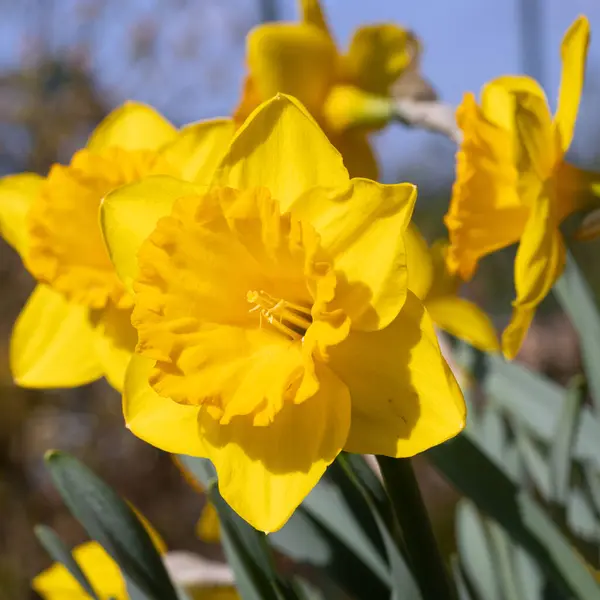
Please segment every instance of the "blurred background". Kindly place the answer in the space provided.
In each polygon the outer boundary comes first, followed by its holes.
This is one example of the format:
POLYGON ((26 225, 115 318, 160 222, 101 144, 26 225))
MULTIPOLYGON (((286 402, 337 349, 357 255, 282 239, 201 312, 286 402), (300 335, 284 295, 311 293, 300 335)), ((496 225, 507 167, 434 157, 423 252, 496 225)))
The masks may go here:
MULTIPOLYGON (((73 151, 82 146, 94 126, 113 108, 128 98, 151 103, 177 125, 204 118, 229 115, 237 103, 244 72, 245 34, 259 21, 295 19, 297 14, 294 0, 19 0, 0 0, 0 175, 32 170, 44 175, 53 162, 68 162, 73 151)), ((193 533, 202 500, 186 485, 168 457, 137 440, 123 428, 118 395, 102 382, 79 390, 43 392, 18 389, 12 384, 8 364, 8 343, 13 322, 34 285, 15 252, 0 239, 0 600, 33 598, 28 581, 50 562, 33 537, 32 527, 41 521, 52 526, 71 544, 82 542, 84 534, 65 511, 42 464, 43 452, 52 446, 73 452, 139 507, 163 534, 169 547, 213 554, 219 551, 202 544, 193 533)), ((415 31, 424 46, 422 72, 444 101, 456 106, 465 91, 477 92, 485 81, 503 74, 524 72, 535 76, 545 87, 554 107, 560 73, 559 46, 563 33, 579 12, 588 15, 593 31, 600 28, 600 4, 595 0, 510 0, 500 3, 471 0, 404 2, 389 0, 322 0, 333 31, 343 49, 357 25, 392 20, 415 31)), ((454 174, 454 144, 440 136, 395 125, 373 137, 386 181, 410 181, 420 186, 416 220, 429 240, 445 234, 441 219, 447 208, 454 174)), ((568 323, 549 298, 537 318, 519 359, 564 383, 579 368, 577 341, 568 323)), ((569 158, 579 167, 600 170, 600 33, 590 47, 587 78, 575 140, 569 158)), ((507 322, 512 295, 511 250, 488 257, 466 293, 487 308, 500 329, 507 322)), ((452 496, 430 470, 420 471, 442 532, 449 528, 452 496)), ((572 248, 597 293, 600 289, 600 264, 595 258, 599 245, 572 248)))

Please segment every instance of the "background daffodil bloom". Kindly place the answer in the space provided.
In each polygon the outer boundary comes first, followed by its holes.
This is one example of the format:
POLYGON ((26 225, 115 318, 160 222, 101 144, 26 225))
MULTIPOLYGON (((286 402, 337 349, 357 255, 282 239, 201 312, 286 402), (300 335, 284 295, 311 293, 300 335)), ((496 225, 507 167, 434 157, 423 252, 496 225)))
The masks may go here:
POLYGON ((392 24, 372 25, 360 28, 355 32, 346 55, 339 53, 331 35, 318 0, 301 0, 302 21, 298 23, 275 22, 259 25, 247 35, 247 62, 249 73, 245 83, 242 98, 234 117, 240 124, 262 102, 280 92, 294 96, 302 102, 328 135, 331 141, 343 155, 345 164, 351 175, 377 179, 377 165, 366 136, 367 132, 384 125, 391 118, 389 98, 391 86, 409 69, 414 68, 419 55, 419 44, 411 32, 392 24))
POLYGON ((435 325, 485 352, 496 352, 500 349, 495 329, 488 316, 474 303, 457 295, 462 282, 459 277, 448 272, 446 258, 448 243, 443 240, 438 241, 430 248, 415 225, 411 224, 406 231, 405 239, 407 256, 408 280, 408 288, 416 294, 423 302, 435 325))
POLYGON ((572 140, 584 78, 585 63, 589 39, 589 25, 586 17, 579 17, 570 27, 561 43, 562 74, 556 115, 551 115, 543 90, 534 80, 523 76, 508 76, 499 78, 484 86, 480 106, 472 94, 467 94, 457 113, 458 122, 463 132, 463 141, 457 155, 457 177, 448 214, 445 219, 449 232, 448 268, 466 281, 472 276, 481 257, 517 242, 519 246, 515 263, 515 281, 516 293, 511 320, 502 337, 502 350, 507 358, 514 358, 521 345, 537 307, 562 272, 565 260, 565 251, 559 227, 561 220, 575 209, 572 196, 563 192, 573 183, 564 179, 572 177, 575 169, 564 164, 564 156, 572 140))
POLYGON ((440 351, 432 323, 419 298, 408 289, 404 234, 412 213, 417 190, 410 184, 382 185, 366 179, 350 179, 340 155, 300 103, 280 94, 259 107, 237 133, 204 194, 192 191, 189 184, 164 177, 152 177, 108 195, 102 205, 102 220, 106 242, 122 279, 134 278, 135 306, 132 321, 140 334, 136 354, 129 365, 124 392, 124 417, 133 434, 171 453, 208 457, 217 469, 220 492, 233 509, 260 531, 275 531, 283 525, 341 450, 409 457, 457 434, 465 424, 465 405, 460 391, 440 351))
MULTIPOLYGON (((128 600, 128 596, 125 581, 117 564, 108 554, 101 545, 91 540, 78 546, 73 551, 73 555, 92 586, 102 600, 108 600, 112 597, 116 600, 128 600)), ((32 588, 46 600, 88 600, 89 596, 76 580, 62 564, 54 563, 52 566, 35 577, 32 582, 32 588)))
MULTIPOLYGON (((99 543, 91 540, 76 547, 73 551, 73 556, 93 588, 98 594, 101 600, 128 600, 126 583, 117 564, 99 543)), ((65 567, 59 563, 54 563, 52 566, 35 577, 32 582, 32 588, 46 600, 85 600, 90 597, 65 567)), ((148 520, 132 506, 137 515, 149 534, 158 552, 162 555, 166 553, 167 547, 159 534, 148 520)))
POLYGON ((71 387, 85 384, 104 375, 114 387, 121 390, 126 366, 136 343, 136 334, 130 323, 132 298, 115 273, 104 244, 98 220, 99 205, 103 196, 120 185, 130 183, 150 174, 163 173, 191 179, 201 176, 203 168, 214 169, 215 157, 221 157, 220 140, 230 141, 233 126, 229 120, 217 120, 191 125, 179 131, 149 106, 129 102, 107 116, 92 134, 85 149, 76 153, 68 166, 54 165, 46 178, 31 174, 10 176, 0 180, 0 233, 19 253, 28 269, 39 282, 16 322, 11 341, 10 354, 11 369, 16 383, 25 387, 71 387))

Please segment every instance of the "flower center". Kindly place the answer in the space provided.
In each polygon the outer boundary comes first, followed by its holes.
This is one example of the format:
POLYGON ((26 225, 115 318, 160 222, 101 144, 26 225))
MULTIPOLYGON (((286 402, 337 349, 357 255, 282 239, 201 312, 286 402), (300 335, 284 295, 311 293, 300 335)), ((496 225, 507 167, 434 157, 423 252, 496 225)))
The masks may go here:
POLYGON ((247 301, 254 306, 248 311, 252 313, 259 312, 259 327, 262 327, 264 321, 280 332, 294 340, 301 340, 304 336, 308 328, 312 323, 312 318, 310 308, 282 299, 278 299, 274 298, 263 290, 259 291, 248 291, 247 296, 247 301))

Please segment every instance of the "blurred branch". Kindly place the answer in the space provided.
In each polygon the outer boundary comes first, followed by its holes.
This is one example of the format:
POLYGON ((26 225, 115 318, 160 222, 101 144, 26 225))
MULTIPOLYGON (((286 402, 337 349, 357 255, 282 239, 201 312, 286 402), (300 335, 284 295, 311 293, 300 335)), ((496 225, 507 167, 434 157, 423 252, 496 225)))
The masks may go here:
POLYGON ((436 101, 424 101, 408 98, 397 98, 394 103, 394 116, 396 120, 407 126, 421 128, 440 133, 448 137, 456 143, 460 143, 461 137, 461 133, 456 122, 455 115, 455 107, 436 101))

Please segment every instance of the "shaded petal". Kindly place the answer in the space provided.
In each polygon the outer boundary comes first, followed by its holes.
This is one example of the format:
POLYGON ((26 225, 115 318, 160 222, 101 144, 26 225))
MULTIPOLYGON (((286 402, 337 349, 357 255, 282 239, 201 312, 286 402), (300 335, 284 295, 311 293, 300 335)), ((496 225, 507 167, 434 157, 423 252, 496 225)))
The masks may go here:
POLYGON ((364 90, 374 94, 383 95, 388 95, 392 84, 399 78, 412 63, 414 58, 418 55, 418 43, 412 32, 393 24, 376 24, 361 27, 356 30, 351 40, 348 53, 343 59, 344 75, 350 82, 364 90))
MULTIPOLYGON (((73 556, 88 579, 94 590, 103 598, 114 598, 118 600, 124 600, 128 597, 125 581, 117 564, 108 554, 100 544, 94 541, 90 541, 77 546, 73 552, 73 556)), ((49 600, 74 599, 83 599, 88 597, 77 581, 61 563, 55 563, 50 567, 34 578, 32 582, 32 588, 43 597, 49 600)))
POLYGON ((379 170, 377 160, 367 135, 363 131, 348 130, 335 134, 329 133, 330 140, 335 147, 342 155, 344 164, 351 178, 358 177, 365 178, 377 181, 379 177, 379 170))
POLYGON ((365 179, 353 179, 348 187, 340 193, 317 188, 302 196, 290 209, 295 216, 309 221, 320 235, 322 246, 334 262, 335 268, 339 275, 334 305, 344 310, 352 319, 352 327, 365 330, 380 329, 387 326, 397 315, 405 299, 408 279, 404 241, 404 233, 411 218, 416 198, 416 187, 411 184, 384 185, 365 179))
POLYGON ((104 238, 110 257, 121 280, 129 292, 133 292, 132 284, 137 274, 137 254, 142 243, 154 230, 159 219, 170 214, 174 202, 177 198, 200 193, 203 187, 166 176, 152 176, 135 183, 121 187, 107 195, 102 202, 100 210, 100 222, 104 238))
POLYGON ((157 149, 176 138, 177 132, 175 127, 150 106, 136 102, 127 102, 114 110, 99 124, 91 135, 86 146, 89 150, 98 151, 110 147, 117 146, 127 150, 150 150, 157 149))
POLYGON ((199 407, 180 404, 170 399, 159 396, 149 385, 148 378, 155 361, 134 354, 129 364, 126 374, 123 398, 123 411, 127 428, 135 435, 150 444, 164 451, 176 454, 186 454, 192 456, 206 456, 203 443, 200 438, 198 427, 198 417, 199 407))
POLYGON ((319 115, 324 101, 333 82, 336 69, 337 55, 334 43, 329 36, 317 27, 303 24, 278 22, 263 24, 254 28, 247 36, 247 59, 250 77, 261 99, 267 99, 279 93, 288 94, 295 97, 314 115, 319 115))
POLYGON ((472 302, 456 296, 441 296, 426 302, 427 310, 436 325, 447 332, 465 341, 484 352, 498 352, 500 347, 496 331, 491 321, 482 309, 472 302))
POLYGON ((379 454, 395 457, 408 457, 424 451, 458 434, 465 425, 465 404, 455 379, 441 354, 431 319, 418 299, 412 292, 408 292, 405 304, 398 316, 387 328, 376 332, 353 332, 344 342, 330 349, 331 360, 329 367, 348 385, 352 401, 352 422, 345 450, 354 453, 379 454))
POLYGON ((137 333, 131 324, 131 309, 118 309, 111 302, 106 309, 93 316, 92 320, 95 326, 95 346, 98 358, 102 366, 106 378, 111 385, 119 391, 123 391, 126 370, 135 348, 137 341, 137 333))
POLYGON ((531 322, 535 309, 546 296, 561 274, 565 264, 565 249, 558 226, 557 210, 554 197, 547 193, 541 196, 533 207, 518 249, 515 262, 515 278, 516 298, 513 304, 513 316, 502 337, 502 351, 508 359, 514 358, 518 352, 531 322))
POLYGON ((280 94, 264 103, 255 111, 238 131, 213 180, 216 185, 229 186, 243 190, 260 186, 268 187, 273 197, 280 202, 281 212, 285 212, 302 193, 316 186, 335 187, 344 187, 348 185, 349 178, 340 154, 331 144, 323 132, 301 104, 293 98, 280 94))
POLYGON ((25 259, 29 244, 28 219, 29 210, 32 203, 38 195, 44 178, 32 173, 26 173, 17 175, 9 176, 0 179, 0 235, 25 259))
POLYGON ((226 426, 219 425, 205 410, 201 414, 201 431, 211 459, 218 473, 220 491, 227 503, 243 518, 259 531, 272 532, 281 528, 322 476, 327 466, 335 459, 346 441, 350 419, 350 399, 346 386, 325 365, 317 365, 317 371, 320 387, 315 395, 301 404, 288 403, 268 426, 257 427, 246 417, 236 417, 226 426))
MULTIPOLYGON (((457 112, 457 121, 463 132, 463 140, 457 154, 457 176, 453 188, 449 210, 444 220, 449 232, 450 246, 448 252, 448 267, 452 273, 458 273, 463 280, 469 280, 473 275, 481 257, 517 242, 521 237, 530 210, 523 205, 518 193, 518 172, 515 165, 514 148, 515 144, 513 131, 489 119, 476 102, 473 94, 466 94, 457 112)), ((501 97, 503 103, 509 102, 509 96, 503 91, 501 97)))
POLYGON ((89 319, 90 313, 88 307, 68 302, 63 296, 47 286, 40 284, 36 288, 16 321, 11 339, 10 352, 11 369, 15 382, 22 387, 39 388, 75 387, 95 380, 102 376, 103 372, 95 350, 93 329, 89 319))
POLYGON ((217 543, 221 541, 220 521, 215 506, 209 501, 207 500, 202 510, 201 515, 196 525, 196 534, 200 540, 209 543, 217 543))
POLYGON ((432 285, 434 275, 433 264, 430 251, 427 243, 414 223, 410 223, 405 232, 404 240, 407 258, 408 282, 408 289, 412 291, 419 299, 423 300, 427 295, 432 285))
POLYGON ((234 135, 235 127, 232 119, 220 118, 200 122, 187 125, 180 130, 176 139, 162 149, 161 154, 173 165, 179 169, 183 179, 197 182, 208 186, 213 176, 215 170, 225 153, 234 135))
POLYGON ((572 140, 584 81, 586 60, 590 36, 590 29, 588 19, 584 16, 579 16, 570 27, 564 36, 561 47, 562 70, 557 110, 555 116, 554 123, 558 133, 560 146, 563 152, 567 152, 572 140))

